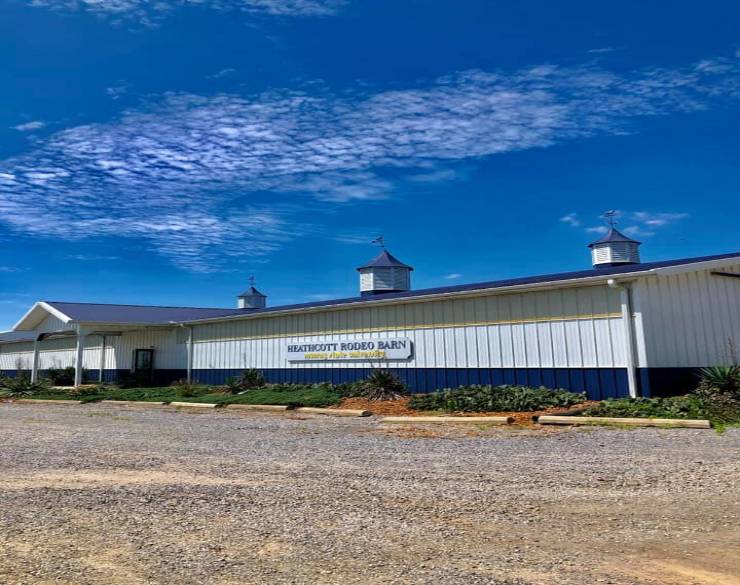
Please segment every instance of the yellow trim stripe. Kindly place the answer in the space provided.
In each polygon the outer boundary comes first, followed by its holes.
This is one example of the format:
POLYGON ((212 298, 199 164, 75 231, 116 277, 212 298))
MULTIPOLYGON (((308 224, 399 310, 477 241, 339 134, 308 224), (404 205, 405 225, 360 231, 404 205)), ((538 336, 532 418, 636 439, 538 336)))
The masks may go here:
POLYGON ((602 319, 621 318, 621 312, 571 316, 492 321, 453 323, 455 324, 426 324, 399 326, 392 326, 320 331, 296 333, 285 333, 262 335, 231 337, 221 337, 210 339, 194 340, 194 343, 210 343, 226 341, 284 338, 337 335, 416 330, 461 328, 482 326, 524 324, 550 322, 578 321, 602 319))

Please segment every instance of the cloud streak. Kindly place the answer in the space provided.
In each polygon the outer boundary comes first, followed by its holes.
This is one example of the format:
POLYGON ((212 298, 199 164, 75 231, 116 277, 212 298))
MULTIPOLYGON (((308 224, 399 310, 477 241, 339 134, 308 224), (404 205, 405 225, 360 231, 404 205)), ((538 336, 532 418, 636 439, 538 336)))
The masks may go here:
POLYGON ((36 130, 44 128, 46 126, 45 122, 41 121, 30 121, 32 122, 23 123, 15 126, 12 128, 20 132, 27 132, 36 130))
MULTIPOLYGON (((462 160, 472 161, 497 154, 551 146, 596 135, 630 133, 633 118, 702 110, 718 100, 740 96, 738 63, 720 59, 681 69, 652 69, 621 76, 592 66, 565 68, 547 65, 508 74, 466 70, 416 87, 388 92, 351 91, 337 95, 313 85, 311 91, 275 91, 255 96, 166 94, 127 111, 111 123, 76 126, 49 136, 27 154, 0 162, 0 220, 19 232, 75 240, 91 236, 125 236, 147 240, 176 265, 191 270, 216 270, 240 258, 265 256, 308 228, 296 219, 306 202, 325 207, 389 197, 397 186, 385 177, 388 170, 401 169, 408 178, 423 169, 443 169, 462 160)), ((671 218, 659 213, 636 221, 649 226, 671 218)))
MULTIPOLYGON (((650 237, 655 235, 655 229, 665 227, 690 217, 690 213, 680 212, 652 212, 644 211, 628 212, 618 211, 615 216, 627 225, 618 228, 630 237, 650 237)), ((577 227, 581 225, 581 221, 576 219, 576 213, 571 213, 560 219, 572 227, 577 227)), ((598 225, 585 228, 586 232, 592 234, 605 234, 608 230, 607 225, 598 225)))
POLYGON ((147 26, 155 26, 168 14, 177 9, 199 7, 221 12, 234 11, 261 13, 278 16, 326 16, 334 14, 339 8, 345 4, 345 0, 159 0, 155 1, 149 0, 32 0, 28 2, 31 6, 44 7, 59 11, 76 12, 88 12, 116 23, 131 21, 147 26))

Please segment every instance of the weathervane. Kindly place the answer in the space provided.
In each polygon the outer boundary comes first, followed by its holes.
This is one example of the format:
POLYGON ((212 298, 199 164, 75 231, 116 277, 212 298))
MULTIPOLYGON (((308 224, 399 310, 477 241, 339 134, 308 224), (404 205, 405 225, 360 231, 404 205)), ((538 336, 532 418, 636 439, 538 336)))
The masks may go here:
POLYGON ((383 249, 385 249, 385 244, 384 237, 385 236, 381 235, 372 240, 371 243, 373 245, 377 245, 381 247, 383 249))
POLYGON ((255 287, 256 279, 254 275, 252 274, 250 274, 248 278, 248 281, 251 287, 253 288, 255 287))
POLYGON ((610 227, 613 228, 618 224, 617 218, 619 214, 617 210, 610 210, 603 213, 601 217, 604 218, 610 227))

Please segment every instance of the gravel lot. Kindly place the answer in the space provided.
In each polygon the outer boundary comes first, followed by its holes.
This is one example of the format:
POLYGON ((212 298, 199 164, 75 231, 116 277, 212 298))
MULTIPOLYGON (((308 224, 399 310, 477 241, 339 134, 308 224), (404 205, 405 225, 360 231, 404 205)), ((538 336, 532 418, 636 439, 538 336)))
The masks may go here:
POLYGON ((526 584, 740 584, 740 431, 732 430, 723 435, 703 430, 541 429, 404 427, 384 429, 376 420, 213 412, 196 413, 108 406, 4 405, 0 405, 0 582, 4 584, 214 584, 526 584))

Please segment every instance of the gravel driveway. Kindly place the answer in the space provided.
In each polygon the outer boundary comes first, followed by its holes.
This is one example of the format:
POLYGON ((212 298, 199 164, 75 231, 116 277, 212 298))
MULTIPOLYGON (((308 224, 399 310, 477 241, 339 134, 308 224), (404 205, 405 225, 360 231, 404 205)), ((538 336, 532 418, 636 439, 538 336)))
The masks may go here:
POLYGON ((188 584, 459 584, 739 584, 740 568, 740 431, 732 430, 723 435, 704 430, 543 429, 400 427, 385 429, 374 419, 345 419, 217 412, 195 413, 95 405, 78 406, 0 405, 0 582, 4 584, 188 584))

